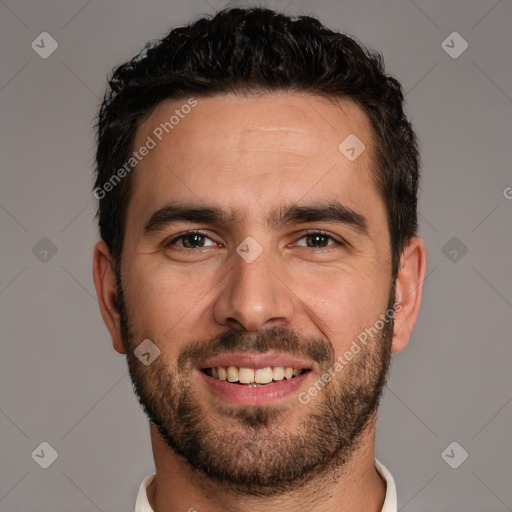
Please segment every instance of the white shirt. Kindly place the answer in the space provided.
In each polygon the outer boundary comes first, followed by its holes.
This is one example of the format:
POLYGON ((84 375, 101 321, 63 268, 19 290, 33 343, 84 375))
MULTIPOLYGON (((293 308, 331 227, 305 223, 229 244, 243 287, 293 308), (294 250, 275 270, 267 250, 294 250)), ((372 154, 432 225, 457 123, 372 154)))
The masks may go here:
MULTIPOLYGON (((386 480, 386 491, 385 500, 381 512, 398 512, 397 503, 397 495, 394 480, 391 474, 384 465, 383 465, 375 458, 375 466, 380 475, 386 480)), ((140 487, 136 501, 135 508, 135 512, 154 512, 148 501, 146 490, 152 482, 156 473, 154 473, 145 478, 140 487)))

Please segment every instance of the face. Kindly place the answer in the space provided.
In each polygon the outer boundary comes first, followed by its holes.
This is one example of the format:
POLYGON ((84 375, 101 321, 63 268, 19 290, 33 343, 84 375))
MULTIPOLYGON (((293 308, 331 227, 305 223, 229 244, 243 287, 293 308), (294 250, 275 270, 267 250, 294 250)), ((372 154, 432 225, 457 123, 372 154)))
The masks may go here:
POLYGON ((150 418, 171 449, 209 477, 244 492, 265 495, 279 493, 348 460, 374 416, 389 362, 393 335, 393 321, 378 322, 394 302, 389 235, 385 205, 372 181, 372 133, 368 119, 358 106, 342 99, 335 103, 315 96, 271 94, 244 98, 228 95, 197 99, 197 104, 167 132, 154 131, 187 102, 162 102, 139 128, 134 146, 138 148, 151 138, 157 143, 137 166, 128 211, 117 293, 122 339, 137 392, 150 418), (134 349, 146 338, 159 348, 161 354, 147 367, 134 356, 134 349), (354 161, 337 148, 352 133, 366 146, 354 161), (352 351, 353 359, 335 367, 347 351, 352 351), (362 332, 373 332, 363 343, 362 332))

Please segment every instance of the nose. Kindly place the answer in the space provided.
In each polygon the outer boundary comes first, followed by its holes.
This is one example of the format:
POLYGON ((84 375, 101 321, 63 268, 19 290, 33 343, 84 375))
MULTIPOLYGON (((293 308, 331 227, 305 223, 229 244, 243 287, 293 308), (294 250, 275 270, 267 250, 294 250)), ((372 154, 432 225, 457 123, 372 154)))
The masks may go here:
POLYGON ((283 272, 279 272, 278 266, 266 250, 255 260, 249 263, 237 254, 234 259, 234 265, 223 282, 221 290, 214 303, 214 316, 217 323, 234 328, 243 328, 249 331, 258 331, 275 326, 282 327, 288 327, 292 320, 294 311, 294 295, 292 291, 283 281, 281 277, 283 272))

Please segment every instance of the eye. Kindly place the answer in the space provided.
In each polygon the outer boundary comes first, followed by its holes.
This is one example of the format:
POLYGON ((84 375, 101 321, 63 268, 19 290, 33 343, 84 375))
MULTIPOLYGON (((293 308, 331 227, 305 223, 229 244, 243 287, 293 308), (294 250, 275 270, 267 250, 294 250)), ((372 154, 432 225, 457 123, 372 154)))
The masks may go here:
POLYGON ((315 248, 319 249, 334 245, 344 245, 342 241, 336 239, 330 235, 324 232, 318 231, 314 232, 310 232, 303 235, 299 240, 304 240, 305 244, 298 243, 297 245, 306 247, 311 248, 315 248), (331 241, 334 243, 329 243, 331 241))
POLYGON ((177 236, 165 243, 165 247, 169 247, 173 245, 187 249, 195 249, 212 246, 217 246, 218 244, 205 234, 199 231, 190 231, 177 236), (209 241, 210 243, 206 243, 209 241))
MULTIPOLYGON (((181 234, 164 243, 166 248, 174 245, 186 249, 200 249, 206 247, 214 247, 219 245, 207 235, 200 231, 190 231, 181 234)), ((316 231, 303 234, 298 240, 296 245, 309 248, 317 249, 321 249, 336 245, 343 246, 344 244, 341 240, 335 239, 333 236, 321 231, 316 231)))

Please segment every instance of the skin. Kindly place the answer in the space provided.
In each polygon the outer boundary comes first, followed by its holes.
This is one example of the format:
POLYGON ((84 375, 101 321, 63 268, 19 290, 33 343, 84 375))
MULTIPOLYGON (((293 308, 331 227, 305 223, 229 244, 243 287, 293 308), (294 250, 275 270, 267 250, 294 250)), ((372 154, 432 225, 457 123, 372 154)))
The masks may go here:
MULTIPOLYGON (((372 130, 365 113, 349 100, 330 100, 310 95, 276 93, 248 97, 225 95, 198 99, 198 104, 139 164, 135 172, 133 193, 128 208, 121 272, 125 298, 134 332, 152 340, 167 340, 159 345, 163 361, 174 365, 180 348, 192 339, 208 339, 229 328, 242 328, 255 333, 276 325, 325 340, 337 356, 347 352, 353 339, 385 312, 391 284, 391 254, 385 205, 374 185, 370 171, 372 159, 372 130), (361 234, 351 225, 325 221, 269 227, 265 222, 268 213, 283 205, 315 203, 321 201, 339 201, 366 218, 368 235, 361 234), (234 222, 211 225, 186 222, 176 223, 148 236, 142 229, 153 213, 171 200, 178 200, 203 205, 220 206, 236 213, 234 222), (194 228, 202 231, 209 237, 206 248, 185 250, 176 244, 163 248, 163 242, 194 228), (353 133, 366 145, 366 150, 352 163, 339 152, 338 144, 353 133), (346 245, 331 244, 323 248, 307 247, 303 231, 324 231, 346 245), (249 235, 264 249, 250 265, 234 250, 249 235)), ((231 492, 193 472, 186 462, 172 451, 151 424, 151 436, 157 476, 147 495, 156 512, 195 509, 199 511, 243 510, 260 511, 297 511, 298 502, 303 510, 374 511, 381 511, 386 486, 374 467, 375 421, 370 421, 348 463, 328 479, 312 482, 299 492, 263 499, 231 492)), ((418 315, 426 264, 425 245, 417 236, 407 244, 402 255, 394 293, 402 308, 395 318, 392 352, 400 351, 406 346, 418 315)), ((116 351, 125 354, 116 299, 116 281, 109 249, 104 242, 97 242, 94 255, 94 279, 102 315, 116 351)), ((167 101, 158 105, 137 131, 134 147, 141 147, 157 125, 167 120, 185 102, 167 101)), ((279 403, 288 410, 283 428, 295 433, 301 418, 316 402, 299 406, 295 395, 279 403)), ((198 378, 192 382, 203 407, 218 424, 237 421, 219 415, 203 383, 198 378)), ((299 391, 307 390, 314 380, 312 376, 299 391)))

